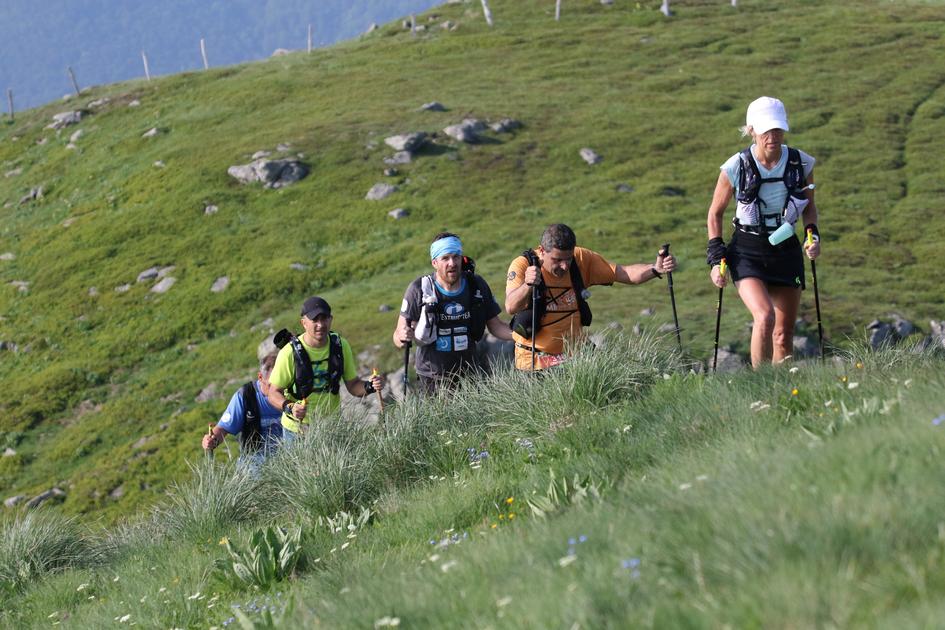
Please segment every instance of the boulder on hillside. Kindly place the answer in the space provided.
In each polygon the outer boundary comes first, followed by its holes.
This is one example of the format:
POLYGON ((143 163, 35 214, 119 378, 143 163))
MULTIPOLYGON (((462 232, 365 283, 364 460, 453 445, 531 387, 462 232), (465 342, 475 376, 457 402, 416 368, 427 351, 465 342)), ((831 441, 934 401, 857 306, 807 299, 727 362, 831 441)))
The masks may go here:
POLYGON ((414 152, 425 144, 428 139, 428 133, 420 131, 406 134, 396 135, 385 138, 384 143, 396 151, 405 151, 414 152))
POLYGON ((47 501, 54 499, 62 499, 67 495, 64 491, 57 487, 54 487, 34 497, 26 502, 26 506, 31 509, 39 506, 47 501))
POLYGON ((388 216, 396 220, 405 218, 409 215, 409 211, 403 208, 396 208, 388 212, 388 216))
POLYGON ((156 266, 147 269, 139 273, 135 282, 139 283, 155 279, 158 277, 159 270, 160 268, 156 266))
POLYGON ((228 276, 221 276, 215 280, 210 289, 210 291, 215 293, 219 293, 225 290, 228 286, 230 282, 228 276))
POLYGON ((273 335, 269 334, 257 347, 257 361, 261 363, 264 358, 270 354, 278 353, 278 349, 274 342, 273 335))
POLYGON ((496 122, 491 124, 490 127, 495 133, 509 133, 522 127, 522 123, 520 121, 510 118, 504 118, 496 122))
POLYGON ((419 109, 422 111, 443 112, 448 111, 446 107, 441 103, 437 101, 433 101, 428 103, 423 104, 419 109))
POLYGON ((900 340, 908 337, 917 331, 917 330, 913 323, 905 319, 898 314, 891 314, 891 325, 895 334, 900 340))
POLYGON ((4 506, 7 508, 12 508, 16 506, 26 500, 26 497, 23 495, 14 495, 4 500, 4 506))
POLYGON ((29 192, 18 201, 20 205, 43 199, 44 195, 44 189, 41 185, 37 187, 31 188, 29 192))
POLYGON ((819 346, 816 340, 808 336, 802 335, 795 335, 793 338, 793 348, 792 355, 795 360, 809 358, 819 356, 819 346))
MULTIPOLYGON (((746 364, 743 358, 729 348, 719 348, 718 353, 717 371, 721 373, 729 372, 733 372, 743 368, 746 364)), ((712 359, 711 355, 707 361, 707 368, 711 371, 712 359)))
POLYGON ((155 137, 161 133, 161 132, 157 127, 153 127, 140 136, 143 138, 151 138, 155 137))
POLYGON ((75 111, 70 111, 58 113, 53 116, 53 122, 45 127, 48 129, 60 130, 68 126, 74 125, 79 123, 86 113, 82 110, 73 110, 75 111))
POLYGON ((391 166, 406 164, 411 163, 414 155, 409 151, 404 151, 399 151, 392 155, 393 156, 383 158, 383 161, 386 165, 391 166))
POLYGON ((282 48, 277 49, 272 52, 271 57, 279 57, 288 55, 292 52, 290 50, 282 48))
POLYGON ((11 252, 6 252, 2 254, 0 254, 0 261, 11 261, 15 259, 15 254, 11 252))
POLYGON ((585 147, 580 149, 579 154, 582 159, 589 165, 595 165, 602 161, 603 158, 592 149, 585 147))
POLYGON ((369 190, 364 199, 375 201, 382 200, 388 197, 392 194, 397 191, 397 187, 393 185, 385 183, 377 183, 369 190))
POLYGON ((162 279, 149 290, 153 293, 160 294, 166 293, 176 282, 176 278, 172 277, 166 277, 162 279))
POLYGON ((615 188, 616 192, 623 193, 629 193, 634 191, 634 189, 631 185, 624 183, 619 183, 615 188))
POLYGON ((309 168, 299 160, 287 159, 276 160, 258 159, 247 165, 238 165, 229 167, 228 174, 244 184, 262 182, 266 188, 278 189, 295 183, 306 177, 309 173, 309 168))
POLYGON ((443 131, 446 135, 458 141, 466 143, 477 143, 480 139, 480 133, 487 128, 484 122, 478 119, 468 118, 457 124, 446 127, 443 131))
POLYGON ((219 397, 219 386, 214 382, 209 384, 201 390, 195 398, 195 403, 203 403, 219 397))

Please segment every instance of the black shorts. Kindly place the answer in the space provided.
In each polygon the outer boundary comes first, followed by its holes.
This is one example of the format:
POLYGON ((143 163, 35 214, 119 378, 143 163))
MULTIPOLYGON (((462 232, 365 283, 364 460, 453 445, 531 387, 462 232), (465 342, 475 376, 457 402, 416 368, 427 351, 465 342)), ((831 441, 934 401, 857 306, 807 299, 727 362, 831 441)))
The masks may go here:
POLYGON ((735 281, 750 277, 758 278, 768 285, 805 288, 805 270, 801 245, 796 235, 777 245, 771 245, 766 235, 755 235, 736 229, 726 249, 728 266, 735 281))

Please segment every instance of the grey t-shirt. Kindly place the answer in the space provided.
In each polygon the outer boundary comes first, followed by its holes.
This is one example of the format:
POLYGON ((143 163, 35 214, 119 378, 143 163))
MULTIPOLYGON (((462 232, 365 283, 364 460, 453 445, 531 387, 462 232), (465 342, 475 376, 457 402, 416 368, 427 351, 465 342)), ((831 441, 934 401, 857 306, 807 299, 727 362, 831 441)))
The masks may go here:
MULTIPOLYGON (((501 311, 487 283, 478 274, 471 283, 468 275, 464 275, 459 289, 451 294, 434 282, 437 294, 437 341, 426 346, 418 346, 416 358, 416 372, 423 376, 436 378, 478 366, 475 350, 476 342, 470 335, 475 316, 473 309, 475 303, 481 300, 482 318, 487 321, 497 316, 501 311)), ((419 321, 422 305, 421 277, 412 282, 407 288, 401 308, 401 315, 411 322, 419 321)))

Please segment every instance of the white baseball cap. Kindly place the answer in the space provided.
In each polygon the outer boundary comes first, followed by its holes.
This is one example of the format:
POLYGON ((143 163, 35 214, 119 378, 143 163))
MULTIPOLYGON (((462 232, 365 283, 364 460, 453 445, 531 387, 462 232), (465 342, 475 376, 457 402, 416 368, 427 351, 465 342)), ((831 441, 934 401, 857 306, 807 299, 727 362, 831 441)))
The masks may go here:
POLYGON ((763 96, 749 104, 746 115, 746 125, 752 128, 755 133, 764 133, 772 129, 781 129, 785 131, 789 130, 786 111, 783 103, 779 99, 763 96))

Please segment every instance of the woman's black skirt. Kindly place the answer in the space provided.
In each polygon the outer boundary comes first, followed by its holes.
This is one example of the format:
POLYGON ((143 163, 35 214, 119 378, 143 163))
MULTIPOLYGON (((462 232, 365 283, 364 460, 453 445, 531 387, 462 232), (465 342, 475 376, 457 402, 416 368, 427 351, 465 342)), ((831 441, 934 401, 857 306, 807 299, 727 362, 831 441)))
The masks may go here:
POLYGON ((734 281, 749 277, 759 278, 768 285, 805 288, 805 270, 801 245, 796 235, 777 245, 771 245, 766 236, 748 233, 736 228, 729 244, 726 249, 728 264, 734 281))

